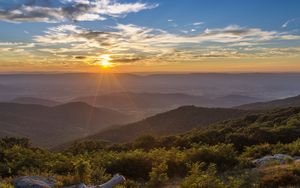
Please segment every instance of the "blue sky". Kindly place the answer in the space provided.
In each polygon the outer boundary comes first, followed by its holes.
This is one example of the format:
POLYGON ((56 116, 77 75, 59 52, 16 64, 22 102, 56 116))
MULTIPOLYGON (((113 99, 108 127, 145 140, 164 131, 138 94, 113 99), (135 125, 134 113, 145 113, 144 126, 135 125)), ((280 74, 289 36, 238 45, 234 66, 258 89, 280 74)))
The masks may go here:
POLYGON ((251 27, 263 27, 267 29, 280 29, 280 28, 284 22, 290 19, 300 17, 300 1, 294 0, 227 0, 184 0, 186 1, 178 0, 162 0, 158 1, 146 1, 154 3, 157 2, 161 5, 154 10, 139 13, 139 18, 134 15, 130 15, 124 20, 130 22, 132 21, 139 24, 144 24, 146 23, 156 27, 164 27, 166 19, 174 19, 180 25, 184 25, 190 22, 195 22, 201 20, 205 22, 207 27, 223 27, 230 24, 236 24, 251 27))
MULTIPOLYGON (((272 30, 288 30, 291 28, 284 28, 280 27, 287 21, 296 18, 300 18, 300 1, 294 0, 209 0, 144 0, 141 2, 146 2, 150 4, 160 4, 157 8, 127 15, 125 18, 110 18, 104 21, 97 21, 81 23, 77 23, 80 25, 87 26, 93 28, 97 28, 109 25, 118 22, 127 24, 132 23, 138 25, 147 26, 169 30, 176 32, 178 30, 171 26, 177 24, 179 28, 185 29, 189 29, 193 28, 191 24, 195 22, 205 22, 199 29, 220 27, 224 27, 231 24, 235 24, 250 27, 257 27, 272 30), (168 22, 167 20, 174 20, 173 24, 168 22)), ((1 29, 0 33, 1 41, 10 40, 30 40, 30 36, 23 35, 25 30, 32 34, 36 34, 40 33, 48 27, 57 24, 33 23, 27 23, 13 24, 1 21, 0 24, 1 29)), ((17 1, 0 0, 0 8, 15 5, 17 1)), ((299 24, 290 26, 294 29, 299 29, 299 24)), ((127 1, 121 1, 122 2, 136 2, 135 0, 127 1)))
POLYGON ((249 60, 255 54, 259 57, 268 56, 267 50, 276 55, 277 59, 289 56, 294 57, 291 61, 296 62, 300 59, 295 59, 300 42, 300 1, 295 0, 153 0, 46 0, 0 0, 0 46, 3 65, 7 67, 11 64, 31 66, 13 57, 14 55, 25 56, 21 51, 41 61, 34 64, 40 66, 52 64, 58 65, 57 61, 68 61, 68 67, 77 66, 88 66, 98 61, 103 61, 99 57, 104 54, 109 54, 117 65, 131 64, 140 66, 160 61, 164 65, 174 61, 174 59, 164 60, 164 55, 176 54, 176 61, 184 62, 188 64, 196 59, 200 62, 218 61, 222 62, 228 58, 246 57, 243 60, 249 60), (74 39, 77 36, 82 46, 88 42, 95 43, 89 50, 84 48, 85 53, 79 52, 80 46, 74 39), (72 36, 67 39, 57 37, 57 36, 72 36), (42 57, 47 57, 47 62, 41 62, 42 57), (103 37, 102 32, 109 32, 108 36, 103 37), (208 48, 217 49, 214 51, 207 51, 208 48), (67 51, 67 46, 74 50, 67 51), (120 41, 121 45, 117 45, 116 41, 120 41), (135 45, 127 49, 124 48, 131 45, 135 45), (18 50, 12 48, 17 45, 18 50), (156 47, 160 50, 150 49, 156 47), (81 55, 82 59, 76 57, 81 55))

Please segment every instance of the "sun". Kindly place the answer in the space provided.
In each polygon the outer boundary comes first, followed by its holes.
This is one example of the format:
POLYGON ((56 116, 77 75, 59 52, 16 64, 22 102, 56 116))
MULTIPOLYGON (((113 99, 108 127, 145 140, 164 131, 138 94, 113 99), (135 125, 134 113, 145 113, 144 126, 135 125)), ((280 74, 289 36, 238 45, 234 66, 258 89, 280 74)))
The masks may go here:
POLYGON ((110 62, 106 60, 103 60, 100 62, 101 66, 106 68, 110 66, 112 64, 110 62))
POLYGON ((103 68, 108 68, 112 67, 112 63, 110 62, 112 59, 109 54, 102 54, 102 56, 101 54, 97 60, 98 64, 103 68))

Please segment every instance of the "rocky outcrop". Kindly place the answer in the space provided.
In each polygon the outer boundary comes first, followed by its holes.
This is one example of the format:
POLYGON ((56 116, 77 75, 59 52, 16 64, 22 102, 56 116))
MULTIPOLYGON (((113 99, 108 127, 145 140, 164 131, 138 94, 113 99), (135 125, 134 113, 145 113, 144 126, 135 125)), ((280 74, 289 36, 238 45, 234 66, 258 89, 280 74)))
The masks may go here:
POLYGON ((272 155, 261 157, 263 158, 256 159, 251 162, 257 166, 264 166, 273 162, 276 162, 280 164, 284 164, 289 162, 299 160, 300 158, 300 157, 297 156, 293 157, 289 155, 283 154, 277 154, 273 155, 272 157, 272 155))
POLYGON ((52 178, 47 178, 36 176, 23 176, 25 177, 20 177, 14 180, 13 183, 15 188, 51 188, 55 186, 55 180, 52 178))
MULTIPOLYGON (((15 188, 51 188, 55 187, 55 182, 54 178, 47 178, 36 176, 25 176, 15 179, 13 182, 15 188)), ((101 185, 93 186, 88 186, 84 184, 75 185, 62 188, 112 188, 117 185, 125 181, 125 179, 122 175, 116 174, 112 179, 105 183, 101 185)))

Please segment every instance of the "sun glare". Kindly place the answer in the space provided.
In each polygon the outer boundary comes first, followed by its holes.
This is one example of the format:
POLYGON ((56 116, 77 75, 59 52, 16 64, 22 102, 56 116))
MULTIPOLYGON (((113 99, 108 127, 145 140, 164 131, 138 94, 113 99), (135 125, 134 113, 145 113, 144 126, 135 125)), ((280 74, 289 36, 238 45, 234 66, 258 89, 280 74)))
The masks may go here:
POLYGON ((110 61, 112 60, 109 54, 102 54, 104 55, 100 55, 98 60, 98 64, 103 68, 107 68, 112 67, 112 63, 110 61))

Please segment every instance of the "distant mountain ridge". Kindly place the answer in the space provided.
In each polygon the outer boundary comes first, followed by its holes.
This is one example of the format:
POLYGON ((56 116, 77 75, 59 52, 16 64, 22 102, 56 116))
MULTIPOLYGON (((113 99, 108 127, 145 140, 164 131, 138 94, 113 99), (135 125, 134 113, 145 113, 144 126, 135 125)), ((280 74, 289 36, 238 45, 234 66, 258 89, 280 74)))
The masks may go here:
MULTIPOLYGON (((216 98, 231 95, 237 95, 255 97, 261 99, 271 100, 277 98, 281 98, 285 96, 289 96, 294 93, 300 93, 300 89, 297 83, 300 83, 300 73, 235 73, 231 74, 219 73, 172 74, 163 73, 133 74, 123 74, 77 73, 57 73, 47 74, 42 73, 38 74, 0 74, 0 85, 6 86, 2 89, 0 88, 0 101, 6 101, 23 96, 36 96, 48 99, 54 99, 65 102, 77 97, 92 96, 99 94, 103 95, 109 93, 127 91, 138 93, 144 92, 167 93, 186 93, 192 95, 207 96, 216 98), (101 90, 96 91, 100 83, 101 90)), ((242 104, 257 102, 258 101, 246 101, 242 104)), ((236 103, 232 106, 242 105, 236 103)))
POLYGON ((40 105, 9 103, 0 103, 0 136, 10 136, 29 137, 33 142, 36 145, 47 147, 62 143, 79 138, 83 136, 91 134, 113 125, 132 121, 131 117, 115 111, 107 109, 94 107, 84 103, 69 103, 53 107, 49 107, 40 105))
POLYGON ((149 93, 121 92, 116 93, 112 93, 103 95, 93 96, 81 97, 73 99, 72 101, 81 101, 89 104, 95 106, 113 109, 123 112, 135 113, 137 112, 143 114, 140 116, 144 117, 152 115, 173 109, 181 106, 192 105, 206 107, 221 107, 225 108, 234 106, 240 104, 244 104, 252 102, 261 101, 257 98, 238 95, 231 95, 219 97, 201 96, 191 95, 183 93, 149 93))
POLYGON ((263 102, 253 103, 237 106, 236 108, 240 109, 251 110, 268 110, 276 108, 281 108, 296 107, 300 107, 300 95, 297 95, 299 96, 290 97, 282 99, 272 100, 274 101, 263 102))
POLYGON ((31 97, 19 97, 17 98, 16 98, 10 101, 11 103, 28 104, 35 104, 47 106, 56 106, 62 103, 56 101, 47 99, 31 97))
POLYGON ((211 124, 219 121, 226 120, 233 118, 241 117, 248 114, 252 113, 252 111, 233 109, 211 108, 206 108, 191 106, 184 106, 167 112, 158 114, 140 121, 102 131, 94 135, 87 137, 90 139, 100 139, 109 141, 114 142, 124 142, 133 140, 141 136, 146 135, 159 136, 163 136, 186 132, 191 130, 195 128, 205 127, 211 124))

